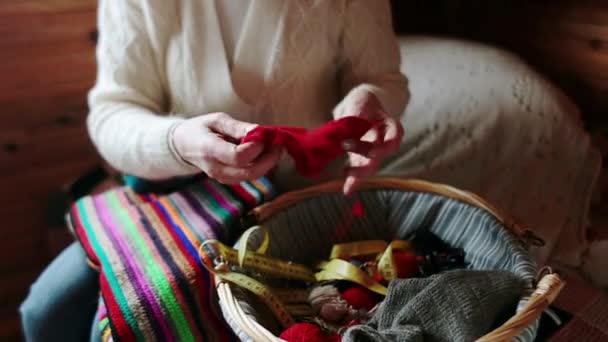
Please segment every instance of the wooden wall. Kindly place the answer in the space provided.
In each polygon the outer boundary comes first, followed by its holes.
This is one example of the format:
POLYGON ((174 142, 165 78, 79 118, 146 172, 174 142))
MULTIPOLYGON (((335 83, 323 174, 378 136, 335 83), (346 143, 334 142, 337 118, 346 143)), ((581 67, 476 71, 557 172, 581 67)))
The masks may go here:
POLYGON ((95 74, 94 45, 90 39, 95 27, 95 0, 0 0, 0 190, 0 217, 2 224, 0 231, 0 297, 0 341, 19 340, 19 322, 16 313, 18 303, 23 299, 28 287, 56 251, 50 249, 49 237, 55 236, 54 231, 63 232, 64 228, 49 222, 49 201, 65 182, 78 175, 95 163, 96 155, 86 135, 84 124, 86 109, 86 93, 93 83, 95 74))
MULTIPOLYGON (((55 253, 49 237, 60 236, 64 226, 48 218, 49 201, 64 184, 97 162, 96 155, 86 136, 84 125, 86 110, 86 93, 95 78, 94 37, 96 0, 0 0, 0 187, 4 195, 0 199, 0 279, 0 341, 19 340, 19 324, 16 308, 27 292, 27 287, 55 253)), ((473 38, 501 45, 518 52, 558 83, 583 107, 588 121, 605 121, 608 110, 608 2, 583 0, 509 0, 393 0, 397 27, 401 32, 430 33, 473 38)))

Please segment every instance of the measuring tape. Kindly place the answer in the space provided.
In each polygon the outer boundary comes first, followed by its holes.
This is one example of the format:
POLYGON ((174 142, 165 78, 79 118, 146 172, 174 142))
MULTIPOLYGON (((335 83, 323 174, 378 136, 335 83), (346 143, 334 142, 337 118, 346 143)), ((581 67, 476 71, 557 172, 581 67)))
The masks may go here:
POLYGON ((229 247, 216 240, 209 240, 204 242, 199 249, 208 249, 215 250, 228 264, 237 265, 267 275, 275 277, 301 281, 306 282, 316 282, 314 272, 304 265, 298 264, 269 257, 260 253, 247 251, 242 251, 247 244, 247 240, 241 239, 240 245, 238 250, 229 247))
POLYGON ((278 321, 284 329, 288 328, 295 323, 295 320, 288 310, 280 300, 274 296, 269 288, 257 280, 242 274, 234 272, 224 272, 216 270, 212 270, 208 268, 215 276, 224 281, 227 281, 250 291, 264 302, 271 310, 278 321))
POLYGON ((385 280, 393 280, 397 275, 392 255, 393 250, 411 250, 411 246, 407 241, 397 240, 388 244, 382 240, 355 242, 335 245, 330 255, 330 260, 322 262, 317 265, 319 272, 315 273, 307 266, 273 258, 264 255, 269 247, 269 236, 267 231, 261 227, 257 226, 246 231, 242 236, 236 249, 227 246, 216 240, 207 240, 199 246, 199 255, 207 270, 220 279, 234 284, 248 290, 260 298, 271 310, 284 329, 295 323, 293 315, 300 316, 311 315, 312 311, 308 302, 308 291, 304 290, 280 289, 273 289, 250 276, 232 271, 229 265, 237 265, 241 268, 257 272, 263 275, 312 283, 324 281, 347 280, 358 284, 378 294, 386 295, 387 291, 386 287, 375 280, 365 271, 343 259, 361 256, 377 255, 376 260, 379 271, 385 280), (255 232, 260 232, 264 235, 261 243, 256 251, 248 251, 249 241, 255 232), (208 253, 211 249, 218 258, 210 258, 208 253), (210 265, 210 260, 218 260, 217 265, 210 265))
POLYGON ((270 309, 283 328, 288 328, 296 322, 290 312, 298 315, 312 313, 301 303, 307 303, 308 293, 303 291, 276 291, 277 297, 274 290, 254 278, 241 273, 231 271, 230 265, 238 265, 242 268, 253 270, 265 275, 281 278, 312 282, 316 281, 313 271, 306 266, 276 259, 263 255, 267 251, 269 244, 269 238, 267 232, 260 227, 253 227, 245 232, 241 238, 237 249, 231 248, 216 240, 207 240, 199 246, 199 255, 206 269, 220 279, 234 284, 248 290, 261 299, 270 309), (264 238, 260 247, 255 252, 247 251, 249 240, 257 230, 262 230, 264 238), (210 258, 208 250, 213 250, 219 258, 210 258), (209 260, 219 259, 218 265, 209 265, 209 260), (292 298, 288 301, 284 299, 292 298))
POLYGON ((319 264, 320 272, 316 273, 316 277, 318 281, 339 280, 347 280, 358 284, 372 291, 382 295, 386 295, 387 291, 386 287, 376 281, 364 271, 348 262, 340 259, 333 259, 319 264))

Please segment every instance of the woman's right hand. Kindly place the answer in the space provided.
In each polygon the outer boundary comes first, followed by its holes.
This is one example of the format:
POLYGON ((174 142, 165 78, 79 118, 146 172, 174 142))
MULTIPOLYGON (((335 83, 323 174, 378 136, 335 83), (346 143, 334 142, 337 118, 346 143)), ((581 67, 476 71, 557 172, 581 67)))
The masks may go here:
POLYGON ((277 163, 280 157, 281 151, 280 147, 274 147, 264 153, 264 146, 258 142, 250 142, 243 144, 237 143, 250 131, 257 125, 236 120, 224 113, 213 113, 191 118, 177 125, 170 138, 176 151, 183 160, 199 168, 209 176, 224 184, 235 184, 243 181, 256 179, 267 174, 277 163))

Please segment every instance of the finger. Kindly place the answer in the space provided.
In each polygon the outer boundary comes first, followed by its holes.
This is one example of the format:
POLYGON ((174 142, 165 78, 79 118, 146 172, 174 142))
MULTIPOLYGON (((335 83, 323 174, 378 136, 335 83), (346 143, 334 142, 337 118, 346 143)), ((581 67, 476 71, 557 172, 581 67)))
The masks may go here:
POLYGON ((349 196, 355 189, 360 179, 366 177, 373 175, 375 173, 377 166, 372 160, 367 165, 358 167, 351 168, 347 169, 345 182, 343 187, 343 191, 345 195, 349 196))
POLYGON ((267 174, 277 163, 280 157, 281 152, 281 148, 275 147, 265 154, 258 160, 246 167, 236 167, 223 164, 217 160, 213 160, 208 162, 207 172, 209 176, 225 184, 236 184, 244 181, 257 179, 267 174))
POLYGON ((243 138, 246 134, 257 126, 257 125, 250 123, 236 120, 224 113, 215 113, 207 116, 208 120, 208 127, 215 132, 229 137, 235 139, 239 140, 243 138))
POLYGON ((367 165, 359 167, 349 168, 347 170, 347 176, 350 176, 358 178, 362 178, 372 176, 375 172, 377 168, 377 163, 376 163, 372 161, 367 165))
POLYGON ((403 128, 399 121, 392 119, 387 119, 381 128, 382 134, 381 138, 377 144, 368 152, 367 157, 374 159, 381 159, 395 152, 400 147, 403 135, 403 128))
POLYGON ((358 183, 358 179, 354 176, 347 176, 344 183, 343 188, 343 192, 346 196, 350 196, 355 190, 356 187, 358 183))
POLYGON ((393 147, 400 144, 403 137, 404 131, 403 127, 399 121, 392 118, 390 118, 385 121, 384 130, 383 141, 385 144, 389 144, 393 147))
POLYGON ((281 156, 283 149, 278 146, 273 146, 268 153, 265 153, 259 158, 252 163, 249 168, 249 172, 250 172, 248 180, 256 179, 266 175, 276 166, 281 156))
POLYGON ((213 159, 223 164, 236 167, 243 167, 247 165, 257 158, 262 153, 264 146, 258 142, 251 142, 240 145, 236 145, 226 141, 220 136, 211 134, 207 137, 203 146, 204 151, 203 152, 207 159, 213 159))
POLYGON ((369 165, 372 161, 372 159, 365 156, 354 153, 349 152, 348 160, 348 164, 347 168, 354 168, 363 167, 369 165))

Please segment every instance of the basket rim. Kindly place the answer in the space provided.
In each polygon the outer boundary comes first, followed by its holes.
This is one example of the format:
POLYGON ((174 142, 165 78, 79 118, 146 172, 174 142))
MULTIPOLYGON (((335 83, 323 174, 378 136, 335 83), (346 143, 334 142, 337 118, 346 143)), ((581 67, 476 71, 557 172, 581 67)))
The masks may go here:
MULTIPOLYGON (((544 241, 533 233, 523 222, 504 212, 480 196, 472 192, 459 189, 450 185, 411 178, 385 177, 373 177, 360 180, 357 190, 362 191, 387 189, 436 194, 466 203, 484 210, 500 222, 504 227, 517 236, 527 247, 531 245, 544 246, 544 241)), ((271 201, 264 203, 251 210, 246 216, 246 220, 258 224, 262 224, 278 213, 295 205, 302 201, 324 194, 342 193, 344 180, 334 180, 298 190, 283 193, 271 201)))

